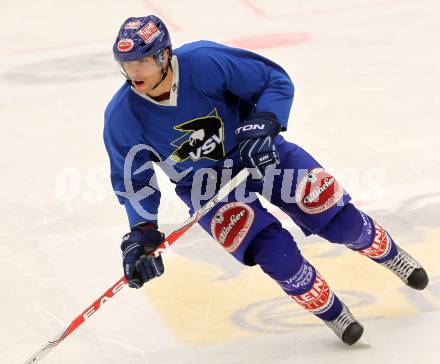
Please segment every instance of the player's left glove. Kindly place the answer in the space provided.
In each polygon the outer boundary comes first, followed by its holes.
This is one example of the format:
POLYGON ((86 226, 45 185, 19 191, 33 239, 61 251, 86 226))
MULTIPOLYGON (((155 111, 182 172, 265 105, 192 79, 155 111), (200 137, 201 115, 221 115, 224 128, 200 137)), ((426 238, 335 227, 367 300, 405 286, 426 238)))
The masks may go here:
POLYGON ((273 113, 267 112, 254 112, 236 129, 236 134, 239 144, 240 157, 246 168, 250 169, 254 179, 263 180, 266 169, 269 165, 275 165, 279 163, 279 154, 273 139, 281 130, 281 125, 277 122, 276 117, 273 113))

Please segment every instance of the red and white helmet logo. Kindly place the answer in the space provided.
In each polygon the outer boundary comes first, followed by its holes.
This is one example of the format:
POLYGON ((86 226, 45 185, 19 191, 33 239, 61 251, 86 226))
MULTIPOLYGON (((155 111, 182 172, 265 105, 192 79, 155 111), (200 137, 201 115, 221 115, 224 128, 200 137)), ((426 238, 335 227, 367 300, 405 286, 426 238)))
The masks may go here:
POLYGON ((125 26, 124 29, 137 29, 141 26, 142 22, 140 21, 130 21, 132 22, 128 22, 125 26))
POLYGON ((160 30, 157 27, 152 21, 149 21, 144 27, 140 29, 137 33, 144 41, 145 43, 149 43, 150 42, 161 34, 160 30))
POLYGON ((134 44, 133 40, 129 39, 123 39, 119 41, 117 45, 117 49, 121 52, 127 52, 131 50, 133 48, 134 44))

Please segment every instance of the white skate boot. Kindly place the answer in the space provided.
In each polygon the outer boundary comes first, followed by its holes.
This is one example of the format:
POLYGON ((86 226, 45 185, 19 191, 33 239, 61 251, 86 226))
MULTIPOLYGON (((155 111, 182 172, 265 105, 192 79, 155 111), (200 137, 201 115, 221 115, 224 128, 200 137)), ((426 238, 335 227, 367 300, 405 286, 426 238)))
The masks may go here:
POLYGON ((343 309, 338 317, 331 321, 324 321, 327 326, 332 329, 335 333, 342 341, 348 345, 352 345, 360 339, 363 333, 363 327, 353 316, 347 307, 343 303, 343 309))

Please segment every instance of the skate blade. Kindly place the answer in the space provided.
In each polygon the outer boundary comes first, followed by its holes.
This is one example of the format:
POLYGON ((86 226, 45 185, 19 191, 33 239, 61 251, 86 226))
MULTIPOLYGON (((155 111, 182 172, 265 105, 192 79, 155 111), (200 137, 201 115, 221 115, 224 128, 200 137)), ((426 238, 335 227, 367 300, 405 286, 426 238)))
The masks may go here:
POLYGON ((371 346, 367 340, 364 335, 357 341, 357 342, 352 345, 352 347, 359 348, 366 348, 371 346))

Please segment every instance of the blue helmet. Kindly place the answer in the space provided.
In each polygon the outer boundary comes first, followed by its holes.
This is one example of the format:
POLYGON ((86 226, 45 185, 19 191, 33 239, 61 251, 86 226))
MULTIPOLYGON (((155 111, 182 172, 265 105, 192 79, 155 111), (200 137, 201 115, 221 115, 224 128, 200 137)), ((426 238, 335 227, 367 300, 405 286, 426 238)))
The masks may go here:
POLYGON ((149 56, 155 56, 156 61, 160 56, 165 48, 169 48, 171 56, 171 41, 169 33, 165 25, 162 20, 155 16, 150 15, 145 17, 131 17, 124 21, 120 29, 117 37, 113 46, 113 52, 116 61, 120 62, 133 61, 149 56))

